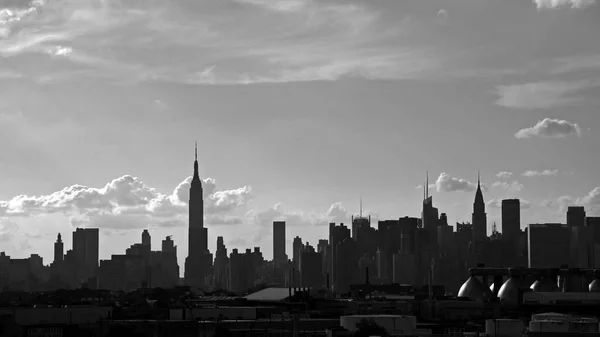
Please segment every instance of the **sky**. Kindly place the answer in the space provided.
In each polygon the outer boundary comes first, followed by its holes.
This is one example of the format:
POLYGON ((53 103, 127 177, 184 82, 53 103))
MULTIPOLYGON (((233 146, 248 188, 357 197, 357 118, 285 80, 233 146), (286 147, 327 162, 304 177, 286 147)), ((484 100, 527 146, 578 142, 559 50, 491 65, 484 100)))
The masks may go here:
POLYGON ((295 235, 313 244, 328 236, 327 222, 349 223, 351 215, 359 213, 359 198, 373 221, 420 215, 426 171, 434 204, 452 223, 470 221, 478 170, 481 174, 490 234, 495 221, 501 231, 499 201, 505 198, 521 198, 522 224, 566 221, 566 206, 584 205, 589 215, 600 215, 600 134, 600 3, 594 0, 193 0, 0 0, 0 249, 16 259, 38 252, 50 264, 55 237, 61 232, 67 249, 71 249, 71 232, 77 227, 100 227, 100 258, 105 259, 140 241, 142 229, 149 228, 155 250, 168 234, 176 242, 181 271, 187 251, 187 203, 189 183, 193 171, 194 141, 198 141, 200 174, 204 182, 209 248, 214 252, 217 236, 223 236, 229 251, 260 246, 266 258, 272 258, 271 222, 287 220, 288 255, 295 235))

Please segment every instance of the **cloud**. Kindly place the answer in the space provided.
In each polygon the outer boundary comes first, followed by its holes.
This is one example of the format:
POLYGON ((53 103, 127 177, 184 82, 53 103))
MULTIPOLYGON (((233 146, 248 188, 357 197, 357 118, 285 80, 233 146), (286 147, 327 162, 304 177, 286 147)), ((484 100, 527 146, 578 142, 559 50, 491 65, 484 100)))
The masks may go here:
POLYGON ((554 107, 570 105, 584 99, 576 95, 575 97, 569 95, 588 88, 600 86, 600 81, 594 80, 581 80, 583 81, 566 82, 554 81, 520 84, 505 86, 498 86, 495 91, 500 97, 496 102, 496 104, 504 107, 518 109, 546 109, 554 107))
POLYGON ((497 179, 498 178, 503 179, 508 179, 512 177, 513 173, 511 172, 506 171, 502 171, 496 174, 497 179))
POLYGON ((512 181, 514 182, 509 183, 505 181, 497 181, 492 184, 493 189, 494 188, 499 188, 512 192, 519 192, 523 190, 524 189, 524 185, 517 181, 512 181))
POLYGON ((547 170, 549 169, 541 171, 529 170, 523 173, 522 175, 526 177, 530 177, 549 176, 554 176, 558 175, 559 171, 555 169, 553 170, 547 170))
MULTIPOLYGON (((486 203, 487 205, 488 206, 494 208, 501 209, 503 199, 492 199, 486 203)), ((520 209, 527 209, 531 208, 532 204, 528 201, 526 200, 520 199, 520 209)))
POLYGON ((559 211, 563 212, 567 210, 568 206, 584 206, 588 215, 600 215, 600 187, 595 187, 583 197, 563 196, 559 197, 556 201, 559 211))
POLYGON ((538 9, 552 9, 561 7, 566 6, 573 8, 580 9, 588 7, 593 5, 596 3, 595 0, 532 0, 536 5, 538 9))
MULTIPOLYGON (((0 201, 0 216, 30 216, 42 214, 61 213, 68 215, 73 226, 94 226, 117 229, 146 227, 150 224, 158 226, 171 227, 175 225, 188 223, 183 219, 177 219, 178 216, 184 216, 187 212, 191 177, 186 178, 175 188, 171 194, 163 194, 148 186, 138 178, 130 175, 125 175, 111 181, 101 188, 94 188, 81 185, 73 185, 48 195, 36 196, 20 195, 6 201, 0 201)), ((203 182, 205 212, 207 220, 215 224, 233 224, 238 221, 227 214, 237 209, 244 207, 252 198, 251 190, 249 186, 226 190, 217 190, 215 179, 205 178, 203 182)))
POLYGON ((21 3, 13 8, 0 8, 0 13, 10 13, 4 18, 0 17, 0 55, 7 57, 18 56, 27 53, 39 54, 40 69, 45 70, 36 77, 44 77, 55 69, 69 69, 69 76, 55 78, 67 79, 71 76, 91 76, 115 80, 119 83, 136 83, 140 81, 162 81, 201 85, 217 85, 335 80, 348 76, 372 79, 395 79, 418 78, 435 73, 443 61, 438 53, 416 44, 409 45, 405 32, 410 30, 411 21, 403 18, 392 22, 381 20, 381 12, 364 3, 305 0, 264 0, 188 1, 63 0, 59 1, 38 1, 34 4, 21 3), (72 71, 82 69, 91 70, 83 72, 72 71))
MULTIPOLYGON (((293 226, 303 226, 326 225, 332 222, 338 223, 349 222, 351 215, 340 202, 334 203, 323 213, 308 213, 296 211, 289 211, 284 208, 283 204, 279 203, 266 210, 257 212, 253 211, 248 212, 248 214, 253 220, 253 224, 264 226, 270 226, 273 221, 286 221, 286 224, 293 226)), ((370 215, 369 211, 364 214, 370 215)))
POLYGON ((579 125, 576 123, 572 123, 564 120, 545 118, 532 127, 520 129, 514 136, 518 139, 524 139, 533 137, 552 138, 563 138, 572 135, 581 136, 581 131, 579 125))
POLYGON ((443 171, 437 179, 435 184, 438 192, 453 192, 462 191, 464 192, 475 191, 477 184, 468 181, 464 179, 453 177, 443 171))

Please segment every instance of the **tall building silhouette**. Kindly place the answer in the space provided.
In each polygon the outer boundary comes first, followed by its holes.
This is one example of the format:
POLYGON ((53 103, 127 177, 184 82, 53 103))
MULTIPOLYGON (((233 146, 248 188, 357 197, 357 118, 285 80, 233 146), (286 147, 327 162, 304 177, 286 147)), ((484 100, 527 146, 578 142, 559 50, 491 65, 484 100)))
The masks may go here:
POLYGON ((584 227, 586 224, 586 215, 585 208, 582 206, 569 206, 567 212, 567 225, 569 228, 580 227, 584 227))
POLYGON ((520 199, 506 199, 502 201, 501 207, 502 221, 502 226, 503 240, 509 243, 513 243, 517 242, 521 230, 520 227, 520 199))
POLYGON ((212 256, 208 250, 208 230, 204 226, 204 215, 203 192, 202 183, 199 176, 198 169, 197 146, 196 144, 195 151, 194 172, 190 187, 189 208, 188 256, 185 262, 185 269, 184 276, 185 284, 189 286, 202 287, 205 285, 205 279, 212 265, 212 256))
POLYGON ((273 221, 273 258, 274 264, 276 268, 281 266, 287 262, 286 249, 286 225, 285 221, 273 221))
POLYGON ((147 229, 144 229, 142 235, 142 245, 148 247, 148 250, 151 250, 151 237, 147 229))
POLYGON ((73 254, 75 261, 77 279, 76 281, 78 284, 87 283, 93 278, 97 276, 97 271, 99 264, 99 228, 76 228, 76 230, 73 234, 73 254))
POLYGON ((481 189, 480 182, 480 178, 478 174, 478 181, 477 188, 473 205, 472 221, 473 231, 472 242, 474 244, 485 241, 487 234, 487 218, 485 210, 485 205, 483 195, 481 189))
POLYGON ((64 245, 62 241, 61 234, 59 233, 57 237, 57 240, 54 245, 54 263, 57 264, 62 262, 64 258, 64 245))

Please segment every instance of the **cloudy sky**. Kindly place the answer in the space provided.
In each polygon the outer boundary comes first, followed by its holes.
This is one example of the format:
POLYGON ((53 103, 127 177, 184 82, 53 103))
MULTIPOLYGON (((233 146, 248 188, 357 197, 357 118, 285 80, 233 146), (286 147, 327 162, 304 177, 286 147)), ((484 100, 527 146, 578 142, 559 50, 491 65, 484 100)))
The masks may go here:
POLYGON ((382 219, 419 215, 425 173, 428 169, 434 202, 452 223, 469 220, 478 170, 482 172, 489 222, 499 221, 498 199, 516 197, 523 199, 522 223, 565 221, 565 205, 586 204, 589 214, 599 214, 600 116, 600 4, 592 0, 203 0, 1 0, 0 7, 0 248, 16 258, 38 252, 50 263, 53 240, 60 231, 70 249, 72 230, 78 226, 101 227, 101 258, 123 253, 132 242, 139 242, 142 228, 150 228, 155 248, 167 234, 178 244, 180 265, 187 254, 186 204, 195 140, 199 142, 200 172, 205 182, 206 218, 212 250, 219 234, 230 248, 246 249, 260 244, 267 258, 271 258, 271 221, 288 220, 288 241, 298 234, 311 243, 327 235, 326 222, 348 222, 363 195, 365 212, 382 219))

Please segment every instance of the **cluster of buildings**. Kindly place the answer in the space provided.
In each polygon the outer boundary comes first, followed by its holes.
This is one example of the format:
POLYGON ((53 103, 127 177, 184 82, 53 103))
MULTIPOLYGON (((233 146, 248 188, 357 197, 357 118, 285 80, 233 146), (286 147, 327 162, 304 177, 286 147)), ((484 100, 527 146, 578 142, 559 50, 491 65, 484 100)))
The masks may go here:
POLYGON ((54 262, 45 267, 42 258, 36 254, 27 259, 13 259, 2 253, 0 257, 0 287, 27 290, 49 290, 63 288, 89 287, 93 289, 128 290, 153 287, 167 288, 184 285, 203 290, 218 289, 242 294, 255 287, 267 285, 300 288, 316 288, 326 290, 337 296, 345 296, 355 284, 408 284, 416 287, 431 285, 444 286, 447 294, 456 294, 462 283, 468 277, 469 268, 485 266, 504 267, 555 268, 567 266, 574 268, 600 268, 600 217, 588 217, 583 207, 568 207, 565 224, 530 224, 522 231, 520 217, 521 205, 518 199, 502 200, 501 234, 494 223, 491 235, 487 233, 486 206, 479 180, 474 199, 471 223, 457 223, 455 227, 448 224, 447 216, 435 207, 425 186, 421 218, 406 217, 380 221, 373 228, 370 217, 359 215, 351 219, 350 225, 329 223, 329 236, 317 242, 314 246, 298 237, 294 238, 291 258, 286 255, 286 222, 273 221, 273 259, 266 262, 259 247, 242 251, 234 249, 229 253, 222 236, 217 238, 217 248, 214 255, 208 250, 208 230, 204 225, 204 207, 202 182, 199 176, 197 154, 190 188, 188 241, 189 251, 185 261, 184 278, 180 279, 180 267, 177 262, 177 248, 170 237, 164 238, 160 251, 152 251, 150 233, 144 229, 141 242, 133 245, 122 255, 114 255, 108 260, 99 261, 99 230, 95 228, 77 228, 73 235, 73 248, 65 253, 60 233, 55 244, 54 262))

